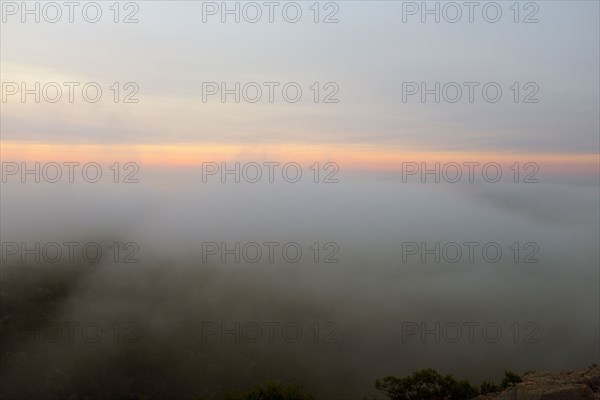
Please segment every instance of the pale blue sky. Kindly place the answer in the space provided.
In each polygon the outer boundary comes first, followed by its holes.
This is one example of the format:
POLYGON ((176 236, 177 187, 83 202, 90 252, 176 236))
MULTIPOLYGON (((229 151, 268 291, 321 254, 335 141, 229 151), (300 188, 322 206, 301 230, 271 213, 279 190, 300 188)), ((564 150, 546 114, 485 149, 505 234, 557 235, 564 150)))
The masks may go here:
MULTIPOLYGON (((530 152, 587 152, 599 150, 599 3, 595 1, 541 1, 536 24, 515 24, 508 13, 496 24, 486 23, 476 11, 476 23, 422 23, 415 16, 402 23, 402 2, 382 1, 340 1, 337 24, 314 24, 308 14, 297 25, 284 22, 276 13, 276 23, 221 23, 216 16, 202 24, 202 2, 141 1, 138 24, 114 24, 108 15, 97 25, 78 20, 74 23, 21 23, 13 18, 2 24, 2 81, 47 81, 65 79, 106 83, 134 81, 140 85, 139 105, 103 103, 100 109, 94 104, 3 104, 2 133, 3 140, 72 141, 96 143, 169 143, 215 141, 250 143, 260 142, 361 143, 407 146, 436 150, 510 150, 530 152), (201 89, 203 82, 296 81, 305 88, 304 100, 296 104, 277 103, 241 104, 201 103, 201 89), (504 90, 502 102, 490 105, 480 99, 473 104, 402 102, 401 87, 404 81, 452 82, 475 81, 500 83, 504 90), (339 104, 313 104, 307 87, 314 82, 335 82, 340 86, 339 104), (513 104, 508 88, 514 81, 539 83, 539 104, 513 104)), ((512 2, 501 2, 505 14, 512 2)), ((306 12, 311 2, 300 2, 306 12)))

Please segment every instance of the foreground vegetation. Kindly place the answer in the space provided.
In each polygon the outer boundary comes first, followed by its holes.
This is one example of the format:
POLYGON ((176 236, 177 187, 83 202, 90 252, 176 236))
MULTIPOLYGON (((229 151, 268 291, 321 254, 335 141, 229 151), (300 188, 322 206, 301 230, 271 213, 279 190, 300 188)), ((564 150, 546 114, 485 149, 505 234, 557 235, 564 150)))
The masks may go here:
MULTIPOLYGON (((478 388, 464 380, 458 381, 451 375, 442 375, 433 369, 423 369, 405 377, 389 376, 375 382, 375 388, 384 394, 391 400, 469 400, 481 394, 497 392, 522 381, 520 376, 507 370, 502 381, 499 385, 492 382, 482 382, 478 388)), ((314 400, 315 398, 312 394, 304 392, 301 386, 290 384, 283 384, 277 381, 255 386, 246 392, 234 392, 226 391, 211 400, 314 400)), ((198 400, 206 400, 202 398, 198 400)))
POLYGON ((457 381, 452 375, 447 375, 443 376, 433 369, 426 369, 415 372, 407 377, 400 377, 390 376, 376 381, 375 385, 376 389, 387 395, 390 400, 464 400, 471 399, 481 394, 485 394, 502 391, 506 388, 522 381, 521 377, 509 371, 505 371, 505 376, 500 385, 497 385, 492 382, 482 382, 479 387, 475 387, 468 382, 464 380, 457 381))

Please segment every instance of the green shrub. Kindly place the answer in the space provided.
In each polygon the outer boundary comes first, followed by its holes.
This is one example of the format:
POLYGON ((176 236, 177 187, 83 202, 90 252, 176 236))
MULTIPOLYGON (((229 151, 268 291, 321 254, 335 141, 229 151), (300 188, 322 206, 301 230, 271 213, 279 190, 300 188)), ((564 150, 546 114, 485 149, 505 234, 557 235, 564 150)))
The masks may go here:
POLYGON ((457 381, 450 375, 443 376, 433 369, 425 369, 413 373, 412 375, 405 377, 399 377, 389 376, 375 382, 375 388, 385 394, 392 400, 461 400, 471 399, 480 394, 485 394, 499 392, 508 387, 513 386, 522 381, 521 376, 509 371, 505 371, 505 375, 500 386, 493 383, 485 381, 481 383, 479 389, 475 388, 467 381, 457 381))
POLYGON ((485 394, 499 392, 502 390, 499 386, 492 382, 483 381, 480 385, 479 393, 481 394, 485 394))
POLYGON ((433 369, 425 369, 413 373, 412 375, 402 378, 391 376, 376 381, 375 388, 385 394, 392 400, 463 400, 470 399, 478 394, 478 390, 465 381, 457 381, 450 375, 443 376, 433 369))
POLYGON ((518 383, 522 382, 522 378, 518 375, 510 371, 505 371, 505 376, 502 381, 501 385, 502 389, 505 389, 518 383))

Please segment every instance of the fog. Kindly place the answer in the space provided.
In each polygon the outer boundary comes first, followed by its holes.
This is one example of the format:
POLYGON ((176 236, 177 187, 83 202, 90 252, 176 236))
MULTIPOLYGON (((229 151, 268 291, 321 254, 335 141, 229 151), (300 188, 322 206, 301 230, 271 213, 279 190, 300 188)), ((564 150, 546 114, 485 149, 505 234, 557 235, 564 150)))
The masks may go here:
POLYGON ((376 395, 374 380, 389 375, 404 375, 421 368, 432 368, 478 384, 482 379, 498 381, 506 370, 564 369, 585 367, 598 360, 599 202, 598 182, 542 179, 538 184, 491 183, 436 184, 402 183, 401 179, 347 174, 337 184, 291 183, 203 183, 199 172, 171 170, 145 173, 138 184, 38 184, 2 183, 2 319, 3 323, 2 396, 39 397, 48 392, 58 397, 83 398, 86 393, 99 398, 145 395, 151 398, 186 398, 217 393, 222 387, 242 389, 272 379, 300 383, 319 398, 359 398, 376 395), (78 247, 72 262, 64 255, 57 263, 12 253, 6 244, 62 242, 96 242, 104 252, 98 263, 84 260, 78 247), (470 262, 465 245, 461 259, 453 263, 456 247, 424 257, 410 245, 426 243, 425 250, 451 243, 478 242, 470 262), (223 241, 229 249, 255 242, 264 253, 255 263, 256 246, 236 254, 217 251, 223 241), (96 341, 83 338, 81 327, 90 323, 101 329, 102 337, 96 341), (495 263, 493 249, 484 257, 481 248, 488 242, 499 245, 503 256, 495 263), (58 340, 49 340, 57 331, 42 327, 50 323, 64 326, 58 340), (67 338, 64 322, 75 324, 73 341, 67 338), (110 246, 115 241, 122 248, 116 263, 110 246), (277 242, 271 262, 265 242, 277 242), (280 252, 286 243, 294 243, 286 258, 280 252), (297 263, 292 261, 298 246, 303 252, 297 263), (122 262, 128 254, 138 263, 122 262), (518 257, 511 246, 518 241, 518 257))
POLYGON ((254 2, 153 1, 91 2, 70 14, 69 2, 2 2, 0 6, 1 153, 0 214, 0 399, 217 399, 223 389, 244 390, 273 379, 301 385, 319 399, 383 398, 374 388, 375 379, 431 368, 478 385, 483 379, 499 383, 505 371, 581 369, 600 361, 600 301, 600 188, 598 172, 600 85, 599 1, 499 2, 408 2, 396 1, 254 2), (263 162, 267 160, 301 163, 305 175, 295 184, 277 174, 275 182, 222 182, 215 174, 205 183, 201 162, 263 162), (416 174, 404 181, 399 161, 425 164, 467 161, 503 163, 505 173, 497 184, 485 179, 421 183, 416 174), (73 183, 64 177, 55 184, 47 165, 66 162, 101 163, 105 174, 97 184, 77 173, 73 183), (339 166, 338 183, 328 183, 327 160, 339 166), (138 163, 137 183, 129 182, 127 162, 138 163), (528 182, 529 166, 539 167, 538 183, 528 182), (45 163, 38 184, 31 169, 34 163, 45 163))

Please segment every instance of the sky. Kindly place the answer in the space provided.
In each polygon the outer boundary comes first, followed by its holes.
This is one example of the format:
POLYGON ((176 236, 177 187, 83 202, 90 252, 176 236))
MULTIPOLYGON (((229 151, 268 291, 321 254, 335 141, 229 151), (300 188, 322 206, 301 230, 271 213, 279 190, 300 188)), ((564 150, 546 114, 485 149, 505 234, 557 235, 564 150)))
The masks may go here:
POLYGON ((378 155, 393 152, 400 161, 408 153, 467 153, 524 154, 526 158, 558 156, 587 161, 588 170, 594 168, 598 146, 598 2, 544 2, 538 10, 521 9, 521 20, 534 10, 537 23, 514 23, 509 3, 502 3, 502 18, 496 23, 486 22, 479 7, 473 11, 473 23, 468 22, 468 9, 461 7, 463 15, 457 23, 446 22, 453 10, 442 12, 439 24, 431 16, 422 24, 420 13, 404 15, 406 5, 401 2, 341 2, 337 10, 323 9, 321 18, 334 11, 337 23, 314 23, 310 3, 300 3, 304 14, 298 23, 287 23, 276 8, 273 23, 268 22, 268 8, 261 8, 264 15, 258 23, 235 22, 232 16, 223 24, 219 15, 203 15, 203 2, 180 2, 176 7, 160 1, 140 2, 135 14, 139 23, 114 23, 107 2, 99 23, 87 23, 76 10, 73 23, 68 23, 67 9, 58 23, 40 22, 20 23, 20 14, 3 16, 1 73, 3 82, 82 82, 98 82, 104 90, 100 103, 88 103, 80 97, 72 103, 67 102, 68 88, 58 103, 21 101, 18 93, 3 100, 2 145, 14 158, 43 145, 59 146, 84 145, 97 145, 97 152, 111 155, 111 149, 126 146, 146 153, 143 146, 158 146, 164 150, 150 158, 155 164, 169 163, 177 147, 200 152, 209 147, 227 152, 232 157, 255 151, 300 155, 306 147, 334 154, 338 160, 356 164, 351 154, 367 153, 369 161, 360 168, 382 168, 378 155), (431 94, 424 105, 417 94, 402 101, 403 82, 436 83, 458 82, 464 92, 461 101, 435 103, 431 94), (204 82, 226 83, 229 88, 251 82, 259 82, 264 94, 257 103, 235 102, 231 94, 223 104, 218 94, 202 98, 204 82), (139 90, 133 97, 138 103, 112 103, 110 85, 119 81, 123 97, 134 89, 122 87, 127 82, 134 82, 139 90), (287 104, 280 90, 287 82, 296 82, 304 89, 300 101, 287 104), (335 83, 337 103, 314 103, 311 85, 319 81, 322 99, 335 88, 324 84, 335 83), (502 97, 494 104, 482 98, 482 86, 495 81, 502 89, 502 97), (514 103, 512 85, 518 81, 520 101, 530 92, 537 103, 514 103), (268 90, 262 82, 279 82, 272 104, 268 100, 268 90), (478 82, 472 104, 467 100, 468 89, 462 82, 478 82))

